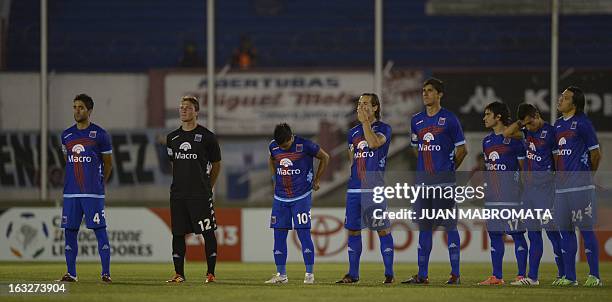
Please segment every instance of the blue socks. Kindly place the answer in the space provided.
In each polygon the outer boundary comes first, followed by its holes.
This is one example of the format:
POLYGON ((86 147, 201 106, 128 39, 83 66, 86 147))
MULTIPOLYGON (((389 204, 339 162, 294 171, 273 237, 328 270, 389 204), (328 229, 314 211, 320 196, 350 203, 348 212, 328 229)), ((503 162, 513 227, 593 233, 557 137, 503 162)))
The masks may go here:
POLYGON ((597 238, 592 230, 585 231, 581 231, 584 241, 585 253, 589 267, 590 271, 590 275, 600 278, 599 273, 599 250, 597 238))
POLYGON ((78 247, 77 238, 78 230, 69 229, 65 229, 65 256, 67 267, 67 271, 70 275, 75 277, 77 276, 76 269, 76 260, 78 253, 78 247))
MULTIPOLYGON (((428 278, 428 266, 433 243, 432 242, 433 232, 430 230, 421 230, 419 233, 419 244, 417 249, 418 261, 418 276, 422 278, 428 278)), ((456 229, 447 231, 447 244, 451 268, 451 273, 457 276, 460 276, 460 237, 458 232, 456 229)))
POLYGON ((560 278, 564 276, 565 276, 565 271, 563 259, 563 255, 561 251, 561 236, 559 231, 546 231, 547 236, 549 239, 552 245, 553 251, 555 256, 555 260, 558 270, 558 272, 557 277, 560 278))
POLYGON ((503 233, 495 232, 488 232, 491 242, 491 256, 493 272, 492 274, 499 279, 503 278, 502 266, 503 262, 503 258, 505 250, 503 239, 503 233))
POLYGON ((349 269, 349 276, 355 279, 359 279, 359 268, 360 258, 362 250, 362 238, 361 234, 356 236, 350 235, 348 237, 348 247, 349 269))
POLYGON ((288 229, 274 229, 274 257, 275 263, 277 267, 277 272, 281 275, 286 275, 287 246, 287 242, 286 242, 288 234, 288 229))
POLYGON ((389 234, 383 236, 379 236, 380 242, 380 249, 385 269, 385 276, 394 276, 393 268, 394 252, 394 247, 393 238, 390 232, 389 234))
MULTIPOLYGON (((348 238, 349 276, 354 279, 359 279, 359 272, 360 258, 362 251, 362 236, 360 234, 355 236, 350 234, 348 238)), ((394 246, 392 234, 388 234, 383 236, 379 235, 380 245, 380 249, 385 269, 385 276, 394 276, 393 268, 394 252, 394 246)))
POLYGON ((562 246, 563 259, 565 270, 565 275, 567 280, 576 281, 576 266, 577 240, 576 234, 573 230, 571 231, 561 231, 562 242, 561 246, 562 246))
POLYGON ((456 230, 447 231, 447 244, 449 256, 451 267, 451 274, 458 276, 460 275, 460 239, 458 231, 456 230))
POLYGON ((310 229, 296 229, 297 234, 300 241, 301 242, 303 258, 306 269, 306 273, 313 273, 314 260, 315 256, 314 251, 314 245, 310 233, 310 229))
POLYGON ((417 249, 418 261, 417 259, 418 267, 418 276, 422 278, 428 278, 428 267, 430 255, 432 248, 432 235, 433 235, 431 230, 419 231, 419 241, 417 249))
POLYGON ((538 280, 538 272, 540 263, 543 253, 543 248, 542 231, 528 231, 529 245, 529 270, 528 277, 534 280, 538 280))
POLYGON ((98 251, 100 256, 102 269, 102 275, 110 275, 110 246, 108 237, 107 232, 105 227, 101 228, 95 229, 95 233, 98 243, 98 251))
POLYGON ((527 263, 528 257, 528 247, 527 242, 524 236, 524 233, 516 233, 511 235, 514 241, 515 251, 515 255, 517 260, 518 270, 518 276, 526 276, 527 263))
MULTIPOLYGON (((562 239, 563 259, 565 270, 565 275, 568 280, 576 281, 576 256, 578 248, 576 235, 575 231, 562 231, 561 234, 562 239)), ((599 256, 598 243, 595 235, 592 230, 581 231, 584 240, 585 252, 587 260, 590 270, 590 274, 598 278, 599 278, 599 256)))

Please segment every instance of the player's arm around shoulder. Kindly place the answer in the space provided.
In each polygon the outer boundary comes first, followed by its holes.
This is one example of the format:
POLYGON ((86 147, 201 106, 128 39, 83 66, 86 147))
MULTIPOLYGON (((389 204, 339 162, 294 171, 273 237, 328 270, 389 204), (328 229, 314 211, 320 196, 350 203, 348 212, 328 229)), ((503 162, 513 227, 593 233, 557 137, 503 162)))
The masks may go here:
POLYGON ((513 138, 518 140, 522 140, 524 137, 523 133, 522 133, 521 129, 523 126, 521 121, 517 119, 517 121, 508 126, 503 132, 502 135, 506 138, 513 138))

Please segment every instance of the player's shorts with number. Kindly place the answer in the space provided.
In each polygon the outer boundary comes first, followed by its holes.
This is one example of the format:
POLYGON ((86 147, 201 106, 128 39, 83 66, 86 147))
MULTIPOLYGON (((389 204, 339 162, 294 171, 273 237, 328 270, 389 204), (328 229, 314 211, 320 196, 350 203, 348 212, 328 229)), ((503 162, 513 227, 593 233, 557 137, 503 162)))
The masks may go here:
MULTIPOLYGON (((546 210, 550 210, 550 213, 554 213, 554 200, 555 196, 553 183, 545 183, 545 184, 525 186, 522 196, 523 208, 532 210, 532 214, 536 215, 535 210, 539 209, 543 211, 546 210)), ((529 219, 525 220, 525 224, 528 231, 536 231, 547 230, 551 231, 558 230, 558 227, 553 218, 545 219, 539 219, 538 217, 534 217, 534 219, 529 219)))
MULTIPOLYGON (((505 219, 500 217, 499 219, 486 219, 487 232, 495 232, 502 233, 510 235, 516 233, 523 233, 526 231, 526 227, 525 223, 522 219, 516 218, 505 219)), ((490 209, 496 208, 501 211, 502 209, 511 211, 514 207, 518 212, 519 207, 506 206, 504 207, 486 207, 490 209)))
POLYGON ((212 198, 200 198, 196 199, 171 199, 170 203, 172 232, 175 235, 179 235, 192 233, 201 234, 205 232, 214 231, 217 229, 214 207, 213 206, 212 198))
POLYGON ((282 201, 274 197, 270 221, 270 228, 285 229, 311 229, 311 211, 312 201, 311 192, 304 197, 293 201, 282 201))
POLYGON ((554 218, 558 225, 560 230, 572 230, 576 227, 582 230, 591 230, 596 223, 597 205, 594 189, 590 189, 586 190, 574 191, 555 194, 555 210, 553 214, 554 218))
POLYGON ((382 213, 387 210, 387 204, 385 200, 380 203, 374 202, 374 194, 371 192, 347 192, 346 199, 345 221, 344 225, 347 230, 360 230, 366 228, 373 230, 382 230, 390 227, 390 219, 380 219, 374 218, 382 216, 382 213))
POLYGON ((456 203, 453 198, 442 198, 444 197, 435 198, 431 197, 427 198, 422 198, 419 195, 413 206, 413 210, 416 216, 415 221, 418 225, 420 230, 431 230, 437 226, 442 226, 450 230, 455 229, 457 225, 457 218, 441 219, 426 219, 428 218, 419 219, 425 210, 429 213, 434 213, 439 210, 448 210, 457 209, 456 203))
POLYGON ((84 215, 87 228, 92 229, 106 227, 106 222, 104 208, 104 198, 80 197, 64 197, 64 200, 62 212, 62 220, 61 227, 67 229, 73 229, 78 230, 82 222, 84 215))

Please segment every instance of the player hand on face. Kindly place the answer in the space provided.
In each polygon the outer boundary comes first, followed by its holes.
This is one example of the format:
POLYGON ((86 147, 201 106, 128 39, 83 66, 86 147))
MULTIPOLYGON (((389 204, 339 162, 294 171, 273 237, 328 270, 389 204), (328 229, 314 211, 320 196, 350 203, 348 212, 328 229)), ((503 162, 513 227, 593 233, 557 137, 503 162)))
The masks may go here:
POLYGON ((372 109, 367 106, 358 106, 357 109, 357 116, 358 120, 360 123, 364 123, 368 121, 369 114, 371 110, 372 109))

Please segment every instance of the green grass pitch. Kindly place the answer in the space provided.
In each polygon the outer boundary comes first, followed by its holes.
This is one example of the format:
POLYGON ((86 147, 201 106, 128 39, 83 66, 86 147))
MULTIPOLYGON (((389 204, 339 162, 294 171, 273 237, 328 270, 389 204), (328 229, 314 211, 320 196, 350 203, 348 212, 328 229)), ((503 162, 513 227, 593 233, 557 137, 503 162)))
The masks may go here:
MULTIPOLYGON (((378 263, 361 263, 361 280, 359 284, 337 285, 332 283, 344 275, 348 264, 316 264, 315 269, 316 285, 303 285, 304 268, 302 264, 294 263, 288 265, 289 284, 277 285, 267 285, 263 283, 276 271, 273 263, 240 263, 222 262, 217 265, 217 284, 204 284, 205 263, 186 263, 187 282, 180 284, 164 284, 165 280, 172 276, 172 263, 138 264, 113 263, 111 267, 114 284, 103 284, 99 278, 99 263, 77 263, 79 283, 69 285, 69 293, 62 295, 14 296, 0 295, 0 301, 75 301, 96 302, 143 301, 147 302, 160 301, 172 302, 197 301, 342 301, 494 301, 528 301, 532 302, 547 301, 612 301, 612 263, 602 263, 600 268, 605 286, 598 288, 585 288, 581 286, 570 288, 555 288, 550 286, 557 269, 553 264, 543 264, 540 270, 541 285, 537 287, 523 288, 506 285, 499 287, 480 287, 474 284, 485 279, 490 273, 489 263, 475 264, 462 264, 462 284, 458 286, 443 286, 449 270, 448 264, 435 263, 430 266, 430 284, 425 286, 405 285, 398 283, 416 272, 416 264, 395 264, 396 284, 383 286, 383 265, 378 263)), ((65 271, 64 263, 30 263, 0 262, 0 284, 5 287, 7 283, 28 282, 48 282, 59 278, 65 271)), ((505 263, 505 281, 511 281, 516 271, 515 264, 505 263)), ((578 266, 579 280, 582 284, 587 274, 587 265, 581 262, 578 266)))

